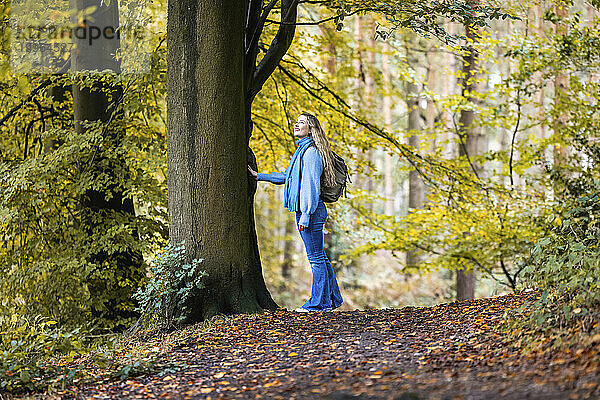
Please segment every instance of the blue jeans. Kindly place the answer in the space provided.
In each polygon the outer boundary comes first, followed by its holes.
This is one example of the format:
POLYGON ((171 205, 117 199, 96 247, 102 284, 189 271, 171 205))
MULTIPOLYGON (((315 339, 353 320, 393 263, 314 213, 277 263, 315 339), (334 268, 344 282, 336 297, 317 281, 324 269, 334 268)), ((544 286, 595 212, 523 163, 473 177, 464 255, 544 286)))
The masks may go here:
MULTIPOLYGON (((308 259, 312 272, 312 279, 311 298, 301 307, 311 311, 319 311, 328 310, 339 307, 343 301, 332 266, 324 250, 323 241, 323 229, 327 216, 327 210, 323 202, 319 201, 317 208, 310 218, 308 229, 299 232, 304 243, 308 259)), ((301 215, 297 211, 296 216, 297 227, 301 215)))

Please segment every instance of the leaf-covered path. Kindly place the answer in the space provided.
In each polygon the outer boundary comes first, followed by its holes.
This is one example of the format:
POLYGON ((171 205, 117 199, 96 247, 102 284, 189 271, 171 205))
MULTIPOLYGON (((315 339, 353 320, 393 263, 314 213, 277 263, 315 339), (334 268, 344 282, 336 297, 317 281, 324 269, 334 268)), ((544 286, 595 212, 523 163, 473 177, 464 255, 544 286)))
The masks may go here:
MULTIPOLYGON (((208 331, 189 326, 172 347, 158 358, 158 367, 152 372, 120 381, 99 376, 97 382, 68 390, 78 398, 114 399, 119 398, 188 398, 351 399, 545 399, 600 398, 600 375, 599 366, 600 340, 560 352, 540 350, 525 354, 516 343, 506 343, 506 338, 491 329, 501 322, 505 309, 518 307, 524 301, 524 295, 510 295, 494 298, 452 303, 431 307, 300 314, 285 310, 259 315, 243 315, 219 320, 208 331)), ((159 351, 158 338, 146 342, 139 351, 159 351)))

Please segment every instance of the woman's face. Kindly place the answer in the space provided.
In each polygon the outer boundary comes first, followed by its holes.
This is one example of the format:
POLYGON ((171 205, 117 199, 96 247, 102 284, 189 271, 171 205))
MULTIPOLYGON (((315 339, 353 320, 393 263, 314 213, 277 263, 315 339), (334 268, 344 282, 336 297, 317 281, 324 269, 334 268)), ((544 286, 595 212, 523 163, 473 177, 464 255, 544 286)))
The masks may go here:
POLYGON ((303 138, 309 135, 309 127, 307 117, 303 115, 300 115, 297 120, 297 121, 294 126, 294 136, 299 139, 303 138))

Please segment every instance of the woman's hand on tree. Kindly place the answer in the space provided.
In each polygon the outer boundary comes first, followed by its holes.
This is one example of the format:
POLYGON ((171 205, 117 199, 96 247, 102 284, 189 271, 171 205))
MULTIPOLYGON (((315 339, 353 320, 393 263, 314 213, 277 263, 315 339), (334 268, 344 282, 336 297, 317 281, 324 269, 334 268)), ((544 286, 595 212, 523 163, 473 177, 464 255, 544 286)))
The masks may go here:
POLYGON ((248 170, 254 179, 257 179, 257 172, 253 170, 250 166, 249 164, 248 166, 248 170))

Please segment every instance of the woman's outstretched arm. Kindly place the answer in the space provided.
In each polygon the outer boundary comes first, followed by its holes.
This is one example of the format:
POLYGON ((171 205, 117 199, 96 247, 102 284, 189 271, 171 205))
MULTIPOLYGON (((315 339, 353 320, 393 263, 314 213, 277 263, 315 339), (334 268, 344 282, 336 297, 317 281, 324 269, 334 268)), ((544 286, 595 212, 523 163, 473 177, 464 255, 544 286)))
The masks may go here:
POLYGON ((284 184, 287 176, 285 171, 283 172, 274 172, 269 174, 263 173, 257 173, 257 180, 260 181, 267 181, 276 184, 284 184))
POLYGON ((287 170, 282 172, 275 172, 268 174, 262 173, 258 173, 249 166, 248 165, 248 169, 252 176, 258 181, 267 181, 276 184, 284 184, 287 176, 287 170))
POLYGON ((323 169, 322 159, 318 151, 315 147, 311 147, 304 152, 301 178, 300 197, 300 207, 301 215, 298 224, 304 227, 308 227, 310 221, 310 217, 314 212, 318 205, 320 194, 320 180, 323 169))

